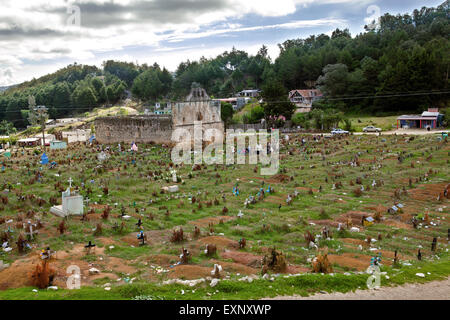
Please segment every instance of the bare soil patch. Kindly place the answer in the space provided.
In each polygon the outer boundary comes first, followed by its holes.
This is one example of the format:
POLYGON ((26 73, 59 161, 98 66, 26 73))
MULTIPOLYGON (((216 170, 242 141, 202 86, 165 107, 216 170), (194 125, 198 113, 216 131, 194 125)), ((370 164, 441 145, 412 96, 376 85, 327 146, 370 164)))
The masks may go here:
POLYGON ((355 269, 359 271, 363 271, 367 269, 370 265, 371 256, 364 255, 352 253, 345 253, 341 255, 337 255, 329 254, 328 257, 329 260, 332 264, 335 263, 341 266, 350 268, 355 269))
POLYGON ((414 199, 416 200, 425 201, 436 201, 440 193, 442 193, 447 185, 450 183, 448 182, 444 182, 446 183, 430 184, 423 184, 418 186, 417 188, 408 190, 409 195, 414 199))
POLYGON ((169 273, 168 272, 168 277, 172 279, 180 279, 193 280, 203 278, 210 276, 211 276, 211 272, 213 268, 195 265, 178 265, 171 269, 169 273))
POLYGON ((187 222, 192 225, 197 226, 201 228, 205 228, 209 226, 209 224, 213 224, 214 225, 218 224, 222 221, 225 223, 232 220, 236 219, 236 217, 226 216, 220 216, 216 217, 208 217, 197 220, 187 222))
POLYGON ((255 268, 257 268, 261 267, 261 261, 263 257, 249 253, 244 252, 232 251, 227 251, 222 254, 222 258, 227 259, 231 259, 235 262, 238 263, 255 268))
POLYGON ((209 244, 210 245, 216 245, 218 248, 223 249, 227 247, 230 248, 238 248, 239 246, 238 242, 231 239, 229 239, 223 236, 210 236, 203 238, 199 239, 199 243, 205 246, 209 244))

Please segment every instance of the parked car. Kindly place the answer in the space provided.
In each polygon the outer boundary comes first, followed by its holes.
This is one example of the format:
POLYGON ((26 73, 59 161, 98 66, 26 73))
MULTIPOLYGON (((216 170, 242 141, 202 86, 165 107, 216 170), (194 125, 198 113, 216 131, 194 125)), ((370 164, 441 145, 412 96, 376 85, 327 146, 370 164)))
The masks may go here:
POLYGON ((349 134, 349 131, 347 131, 340 129, 335 129, 331 131, 331 134, 335 135, 342 134, 349 134))
POLYGON ((363 131, 364 132, 382 132, 382 129, 381 128, 377 128, 373 126, 368 126, 364 128, 363 131))

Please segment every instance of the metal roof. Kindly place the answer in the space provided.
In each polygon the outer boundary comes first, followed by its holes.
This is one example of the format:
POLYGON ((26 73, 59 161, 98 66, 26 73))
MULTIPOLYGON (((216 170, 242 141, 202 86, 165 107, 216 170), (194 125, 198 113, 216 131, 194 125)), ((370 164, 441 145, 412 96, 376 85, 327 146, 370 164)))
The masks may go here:
POLYGON ((441 114, 438 112, 430 112, 426 111, 422 113, 422 117, 437 117, 441 114))
POLYGON ((396 118, 399 120, 436 120, 438 116, 432 116, 414 115, 403 115, 396 118))
POLYGON ((17 141, 19 142, 35 142, 41 139, 37 138, 24 138, 26 139, 21 139, 17 141))

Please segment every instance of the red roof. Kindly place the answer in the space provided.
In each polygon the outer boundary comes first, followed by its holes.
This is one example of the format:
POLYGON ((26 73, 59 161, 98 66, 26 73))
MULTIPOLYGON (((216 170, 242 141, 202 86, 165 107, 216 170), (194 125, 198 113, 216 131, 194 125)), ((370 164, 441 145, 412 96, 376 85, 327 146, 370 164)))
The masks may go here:
POLYGON ((305 98, 310 98, 319 96, 323 96, 322 92, 320 90, 316 89, 309 89, 304 90, 294 90, 290 91, 289 96, 290 99, 295 93, 298 93, 305 98))

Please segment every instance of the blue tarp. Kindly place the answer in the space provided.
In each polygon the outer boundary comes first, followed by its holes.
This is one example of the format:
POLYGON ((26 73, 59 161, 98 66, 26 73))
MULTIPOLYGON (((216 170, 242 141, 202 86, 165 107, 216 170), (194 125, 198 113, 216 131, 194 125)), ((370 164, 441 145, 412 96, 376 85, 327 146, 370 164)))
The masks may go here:
POLYGON ((41 164, 44 165, 48 164, 49 162, 49 160, 46 154, 44 153, 41 157, 41 164))

